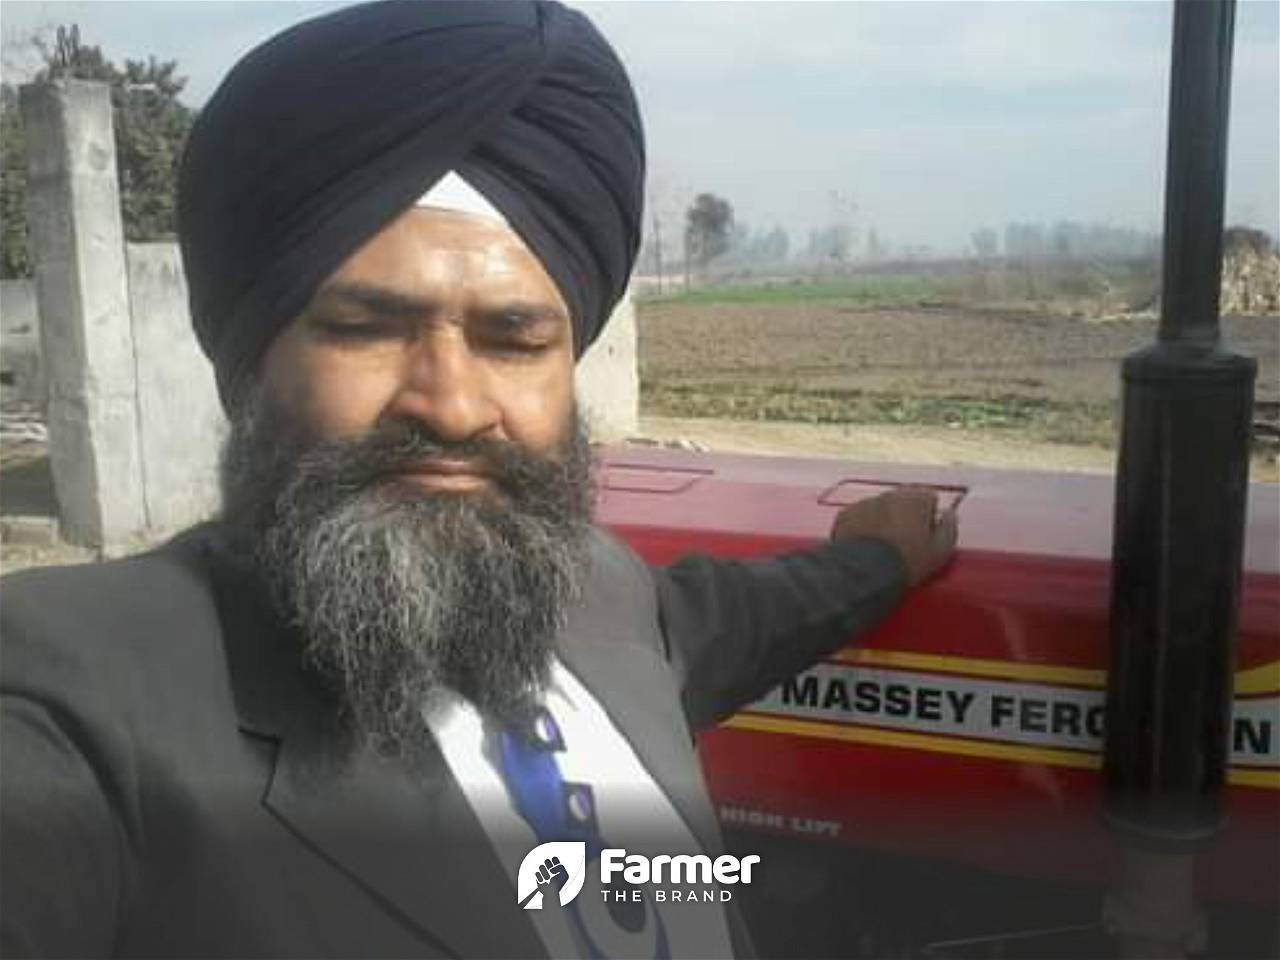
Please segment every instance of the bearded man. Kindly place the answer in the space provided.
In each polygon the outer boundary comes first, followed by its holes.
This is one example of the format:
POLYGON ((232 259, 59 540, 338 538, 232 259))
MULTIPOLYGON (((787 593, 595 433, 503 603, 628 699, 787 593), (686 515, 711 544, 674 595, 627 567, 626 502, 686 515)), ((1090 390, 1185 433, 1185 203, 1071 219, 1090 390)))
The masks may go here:
POLYGON ((549 858, 518 904, 520 858, 543 842, 581 842, 591 863, 605 850, 718 856, 722 843, 693 749, 693 736, 877 621, 951 555, 956 522, 922 492, 902 492, 844 510, 827 545, 785 557, 741 564, 697 558, 654 571, 591 522, 590 450, 574 407, 573 368, 623 293, 638 245, 643 181, 643 134, 630 86, 615 54, 582 16, 554 4, 384 2, 346 9, 294 27, 244 57, 201 113, 184 158, 180 187, 181 238, 195 326, 230 418, 220 518, 132 560, 13 576, 4 582, 3 945, 6 956, 726 956, 751 952, 740 918, 720 903, 672 907, 644 894, 603 899, 594 888, 560 908, 565 865, 549 858))

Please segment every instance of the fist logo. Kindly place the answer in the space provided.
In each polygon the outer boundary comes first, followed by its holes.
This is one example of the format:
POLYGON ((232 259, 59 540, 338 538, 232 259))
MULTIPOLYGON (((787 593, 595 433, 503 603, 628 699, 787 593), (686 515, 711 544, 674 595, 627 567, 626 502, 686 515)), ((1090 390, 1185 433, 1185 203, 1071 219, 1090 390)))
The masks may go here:
POLYGON ((559 905, 559 892, 568 879, 568 873, 558 857, 554 856, 544 861, 534 875, 539 889, 544 895, 543 904, 559 905))
POLYGON ((530 851, 520 865, 517 880, 517 904, 522 909, 541 909, 545 906, 551 909, 566 905, 575 898, 582 888, 586 872, 586 844, 581 841, 556 841, 542 844, 530 851))

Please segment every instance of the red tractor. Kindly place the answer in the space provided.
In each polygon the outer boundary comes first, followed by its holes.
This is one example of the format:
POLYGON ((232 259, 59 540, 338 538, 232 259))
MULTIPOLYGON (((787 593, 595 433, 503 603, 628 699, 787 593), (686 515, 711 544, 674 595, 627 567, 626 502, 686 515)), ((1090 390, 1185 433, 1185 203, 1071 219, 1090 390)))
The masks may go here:
POLYGON ((1124 420, 1117 477, 904 467, 631 449, 612 450, 605 458, 601 517, 654 564, 694 551, 748 558, 825 538, 837 507, 891 485, 924 483, 959 505, 962 532, 958 560, 871 636, 793 678, 699 742, 707 776, 727 834, 745 851, 769 850, 778 889, 757 891, 749 914, 764 952, 781 955, 998 957, 1199 952, 1220 956, 1276 956, 1280 948, 1280 500, 1274 487, 1247 484, 1254 362, 1224 351, 1218 340, 1218 302, 1233 1, 1177 0, 1175 11, 1161 326, 1157 342, 1124 363, 1124 420))

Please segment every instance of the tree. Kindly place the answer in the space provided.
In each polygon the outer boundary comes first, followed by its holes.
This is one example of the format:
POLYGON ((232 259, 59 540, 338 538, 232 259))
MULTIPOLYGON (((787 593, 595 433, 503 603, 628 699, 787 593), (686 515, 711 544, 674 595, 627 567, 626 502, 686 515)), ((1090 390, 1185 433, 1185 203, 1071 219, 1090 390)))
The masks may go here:
POLYGON ((785 262, 788 257, 790 242, 788 232, 779 225, 761 238, 760 245, 760 261, 769 264, 779 264, 785 262))
POLYGON ((1237 225, 1226 228, 1224 232, 1223 245, 1224 257, 1237 257, 1246 253, 1264 257, 1274 249, 1274 244, 1269 234, 1262 230, 1245 226, 1237 225))
POLYGON ((34 271, 28 249, 25 205, 26 183, 25 145, 19 116, 16 89, 5 83, 0 89, 0 223, 3 231, 0 235, 0 276, 7 278, 31 276, 34 271))
POLYGON ((734 227, 734 216, 731 204, 726 200, 710 193, 700 193, 686 211, 685 245, 686 259, 702 270, 714 259, 728 250, 734 227))
POLYGON ((998 237, 995 231, 989 227, 983 227, 973 232, 971 239, 974 250, 977 256, 985 261, 994 258, 998 252, 998 237))
POLYGON ((113 86, 116 121, 117 160, 120 172, 122 204, 126 236, 133 241, 173 238, 176 233, 176 195, 177 175, 184 144, 194 119, 194 113, 176 98, 187 82, 176 74, 176 61, 159 62, 151 56, 146 62, 125 60, 124 83, 113 86))
MULTIPOLYGON (((123 70, 106 58, 99 47, 82 44, 77 26, 59 27, 53 44, 37 36, 32 42, 40 53, 43 66, 35 75, 34 83, 69 78, 102 82, 110 85, 125 238, 133 242, 173 238, 176 231, 176 181, 181 152, 194 119, 194 112, 178 100, 187 80, 177 74, 177 61, 125 60, 123 70)), ((4 156, 0 196, 4 217, 3 276, 29 276, 32 265, 26 243, 25 199, 26 165, 15 88, 5 83, 3 91, 3 123, 0 127, 0 155, 4 156)))
POLYGON ((1047 248, 1043 224, 1033 223, 1011 222, 1005 227, 1004 248, 1006 256, 1012 258, 1021 258, 1026 261, 1044 257, 1047 248))
POLYGON ((884 259, 887 255, 889 251, 888 245, 880 240, 877 230, 873 227, 868 230, 866 245, 866 251, 867 259, 874 263, 884 259))
POLYGON ((836 224, 817 230, 812 230, 809 237, 808 254, 810 258, 821 263, 828 263, 840 266, 850 260, 853 239, 851 227, 844 224, 836 224))
POLYGON ((1086 229, 1083 225, 1074 221, 1060 220, 1054 224, 1049 232, 1048 244, 1054 256, 1063 259, 1080 256, 1084 253, 1085 245, 1086 229))

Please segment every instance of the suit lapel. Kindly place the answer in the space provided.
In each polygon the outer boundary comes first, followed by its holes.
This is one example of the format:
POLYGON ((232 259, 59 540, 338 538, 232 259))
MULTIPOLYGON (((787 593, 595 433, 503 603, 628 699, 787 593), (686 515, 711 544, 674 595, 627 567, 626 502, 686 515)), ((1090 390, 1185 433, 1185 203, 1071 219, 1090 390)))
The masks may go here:
POLYGON ((640 762, 669 800, 701 846, 709 855, 716 856, 722 851, 723 842, 703 785, 697 759, 689 742, 679 739, 683 724, 673 722, 673 710, 680 711, 678 698, 666 709, 659 708, 653 683, 663 683, 658 658, 639 655, 639 651, 623 647, 605 656, 586 647, 566 645, 562 652, 564 663, 592 693, 632 748, 640 762))
POLYGON ((410 772, 403 763, 384 759, 365 749, 341 758, 332 757, 303 730, 287 732, 265 803, 301 839, 395 913, 454 954, 481 957, 545 955, 545 949, 516 903, 516 893, 488 838, 440 756, 435 752, 419 772, 410 772))
MULTIPOLYGON (((668 661, 660 653, 661 639, 656 632, 658 620, 655 594, 648 576, 628 554, 601 535, 594 553, 594 571, 587 604, 575 615, 561 640, 560 651, 563 662, 595 697, 706 853, 714 857, 725 851, 723 837, 702 778, 701 767, 683 716, 679 685, 668 661)), ((728 903, 727 916, 734 957, 758 956, 736 900, 728 903)))
POLYGON ((631 556, 600 534, 593 552, 593 574, 585 596, 587 602, 574 613, 560 643, 560 658, 594 696, 706 852, 715 857, 723 848, 723 840, 702 779, 700 766, 683 715, 678 682, 668 662, 662 657, 655 598, 651 581, 631 556))
POLYGON ((299 840, 345 875, 393 915, 447 952, 465 956, 546 956, 546 950, 523 911, 517 910, 515 891, 486 834, 434 745, 414 769, 365 749, 343 749, 333 731, 334 704, 298 667, 293 643, 252 581, 216 560, 211 564, 241 728, 248 734, 276 739, 280 744, 263 803, 299 840))

